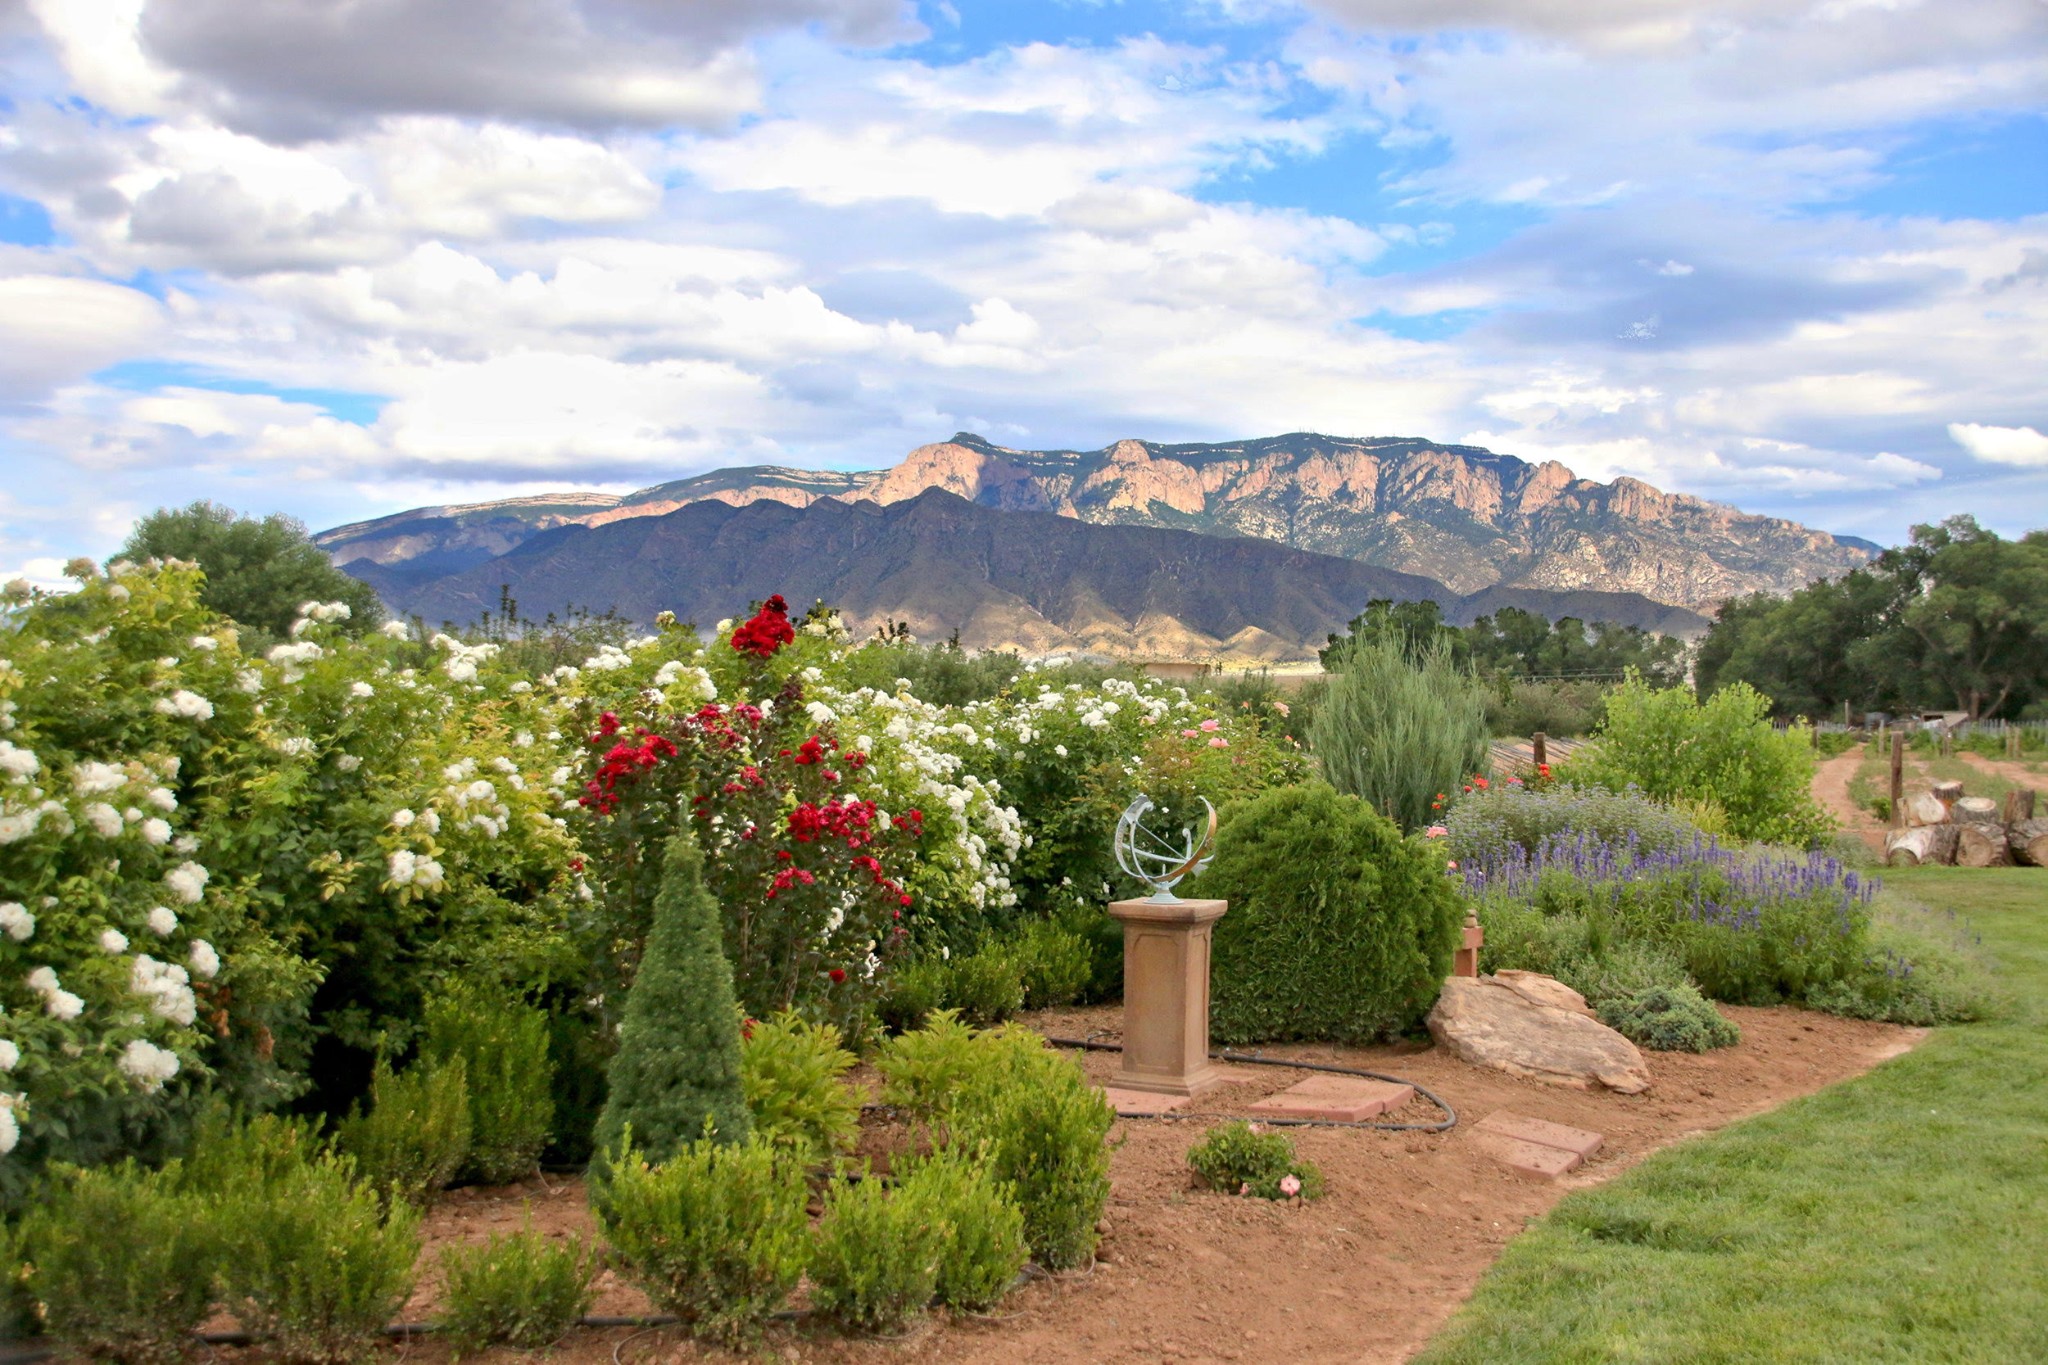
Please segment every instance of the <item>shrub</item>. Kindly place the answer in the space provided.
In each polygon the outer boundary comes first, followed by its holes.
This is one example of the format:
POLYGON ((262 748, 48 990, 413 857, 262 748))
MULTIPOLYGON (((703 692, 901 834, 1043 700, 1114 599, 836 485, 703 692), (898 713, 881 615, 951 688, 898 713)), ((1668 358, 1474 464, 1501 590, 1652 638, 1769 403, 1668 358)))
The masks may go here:
POLYGON ((1479 911, 1485 936, 1480 961, 1484 973, 1514 968, 1548 975, 1579 992, 1595 1009, 1607 1000, 1660 986, 1692 986, 1682 962, 1670 949, 1651 941, 1616 937, 1608 918, 1599 914, 1545 913, 1528 904, 1506 898, 1482 900, 1479 911))
POLYGON ((1107 1134, 1116 1116, 1101 1092, 1090 1085, 1077 1064, 1046 1049, 1041 1039, 1025 1031, 1004 1030, 977 1039, 975 1064, 961 1087, 950 1115, 951 1138, 966 1151, 979 1149, 992 1177, 1012 1188, 1022 1212, 1027 1245, 1039 1263, 1054 1271, 1089 1264, 1097 1241, 1096 1227, 1109 1193, 1107 1134))
POLYGON ((891 1193, 872 1177, 856 1181, 838 1180, 826 1193, 823 1214, 815 1231, 809 1271, 812 1305, 849 1330, 870 1332, 896 1332, 918 1315, 933 1298, 949 1229, 931 1217, 927 1204, 901 1190, 891 1193))
POLYGON ((28 1262, 22 1227, 0 1223, 0 1342, 15 1341, 40 1335, 43 1324, 31 1286, 32 1270, 28 1262))
POLYGON ((588 1310, 594 1294, 593 1280, 599 1268, 598 1258, 581 1242, 556 1243, 529 1226, 516 1233, 494 1234, 483 1243, 448 1247, 440 1254, 445 1283, 442 1324, 459 1349, 472 1350, 499 1343, 527 1351, 541 1350, 561 1338, 588 1310))
POLYGON ((1464 909, 1438 851, 1420 840, 1405 840, 1393 823, 1359 800, 1317 783, 1275 790, 1230 810, 1213 863, 1197 881, 1196 895, 1229 899, 1230 909, 1214 926, 1211 1031, 1220 1043, 1309 1038, 1361 1043, 1413 1025, 1434 1001, 1449 967, 1464 909))
POLYGON ((1094 955, 1090 942, 1080 934, 1053 920, 1033 920, 1025 924, 1005 945, 1021 972, 1023 988, 1023 1008, 1036 1010, 1073 1004, 1088 987, 1094 971, 1094 955))
POLYGON ((1511 680, 1503 678, 1495 695, 1488 697, 1487 716, 1489 728, 1493 734, 1528 736, 1540 732, 1552 738, 1575 737, 1587 733, 1595 723, 1600 712, 1603 685, 1597 682, 1511 680))
POLYGON ((1237 1121, 1213 1128, 1188 1151, 1188 1165, 1209 1188, 1232 1194, 1251 1195, 1272 1200, 1299 1196, 1305 1200, 1319 1198, 1324 1188, 1321 1173, 1313 1164, 1297 1158, 1290 1140, 1282 1133, 1262 1131, 1244 1121, 1237 1121), (1291 1195, 1282 1185, 1290 1176, 1297 1184, 1291 1195))
POLYGON ((225 1298, 242 1325, 266 1340, 267 1355, 285 1365, 351 1365, 382 1339, 383 1329, 410 1294, 421 1242, 418 1211, 401 1201, 386 1205, 372 1186, 357 1179, 347 1159, 322 1156, 256 1198, 222 1198, 225 1298))
POLYGON ((783 1302, 803 1273, 809 1237, 803 1166, 759 1138, 723 1143, 704 1140, 681 1146, 666 1163, 651 1166, 628 1144, 612 1159, 604 1183, 593 1187, 593 1208, 600 1228, 624 1271, 662 1310, 678 1315, 694 1334, 726 1342, 744 1341, 783 1302))
POLYGON ((328 1150, 314 1120, 268 1113, 239 1120, 225 1104, 217 1101, 202 1111, 195 1123, 183 1158, 168 1171, 182 1190, 209 1196, 242 1195, 273 1188, 292 1178, 328 1150))
POLYGON ((876 1003, 877 1019, 888 1029, 899 1033, 920 1027, 929 1015, 944 1008, 949 964, 937 955, 904 963, 891 973, 887 984, 876 1003))
POLYGON ((989 1027, 1009 1019, 1023 1004, 1026 989, 1019 962, 1005 949, 991 944, 971 954, 960 955, 946 963, 944 999, 946 1007, 957 1011, 963 1020, 976 1027, 989 1027))
POLYGON ((1708 798, 1725 811, 1730 832, 1740 839, 1814 847, 1833 833, 1834 822, 1810 795, 1815 767, 1814 752, 1805 726, 1775 731, 1769 719, 1770 702, 1743 682, 1724 687, 1702 703, 1686 687, 1656 689, 1632 672, 1622 686, 1609 693, 1597 742, 1575 753, 1557 774, 1562 779, 1618 790, 1633 784, 1656 799, 1708 798))
POLYGON ((1977 941, 1951 911, 1944 915, 1889 891, 1879 901, 1862 958, 1844 976, 1808 993, 1808 1005, 1841 1016, 1924 1027, 1974 1021, 1997 1013, 2004 1003, 1992 984, 1977 941))
POLYGON ((1007 1294, 1028 1257, 1022 1210, 987 1169, 954 1151, 943 1151, 900 1167, 897 1197, 915 1202, 928 1222, 944 1231, 944 1241, 938 1263, 936 1299, 949 1307, 969 1312, 987 1312, 1007 1294))
POLYGON ((943 1116, 953 1104, 965 1082, 977 1069, 979 1058, 975 1030, 960 1021, 957 1012, 943 1009, 932 1014, 921 1029, 892 1038, 879 1049, 874 1062, 883 1080, 881 1102, 897 1107, 913 1118, 930 1122, 943 1116))
POLYGON ((340 1147, 355 1159, 359 1171, 391 1201, 420 1204, 451 1181, 467 1159, 472 1137, 469 1089, 462 1063, 457 1059, 440 1065, 418 1062, 397 1074, 381 1061, 374 1076, 367 1111, 359 1110, 338 1127, 340 1147))
POLYGON ((858 1099, 841 1078, 857 1059, 840 1046, 839 1031, 830 1024, 811 1024, 788 1010, 765 1021, 751 1021, 741 1046, 742 1085, 755 1133, 776 1147, 787 1150, 810 1167, 851 1149, 857 1132, 860 1108, 858 1099))
POLYGON ((1702 1052, 1739 1043, 1740 1031, 1734 1023, 1726 1019, 1691 985, 1659 986, 1611 998, 1597 1009, 1602 1021, 1639 1045, 1653 1050, 1702 1052))
POLYGON ((1450 651, 1440 639, 1412 654, 1402 640, 1388 636, 1356 642, 1344 652, 1341 670, 1333 676, 1311 732, 1311 744, 1326 780, 1340 791, 1357 796, 1410 832, 1431 824, 1433 802, 1439 793, 1454 792, 1469 775, 1482 771, 1488 752, 1484 691, 1468 671, 1455 665, 1450 651))
POLYGON ((549 1020, 544 1012, 457 982, 450 982, 426 1005, 423 1059, 439 1064, 460 1060, 467 1081, 472 1122, 470 1151, 463 1173, 486 1184, 501 1184, 533 1173, 553 1120, 552 1071, 549 1055, 549 1020))
POLYGON ((657 1163, 708 1132, 719 1141, 742 1141, 751 1129, 741 1075, 739 1023, 729 970, 720 945, 718 911, 701 883, 701 857, 687 829, 669 839, 661 890, 641 965, 626 1006, 618 1050, 610 1066, 608 1098, 595 1137, 599 1161, 608 1160, 629 1127, 647 1159, 657 1163))
POLYGON ((196 1344, 192 1334, 209 1314, 219 1260, 215 1219, 207 1199, 176 1189, 174 1172, 144 1172, 131 1162, 96 1170, 60 1170, 54 1174, 44 1200, 24 1218, 20 1241, 34 1270, 31 1293, 44 1304, 47 1330, 93 1357, 126 1365, 164 1365, 189 1358, 196 1344))
POLYGON ((1599 787, 1557 786, 1538 791, 1517 783, 1497 782, 1456 799, 1444 819, 1449 856, 1461 861, 1505 858, 1513 846, 1532 853, 1550 839, 1563 835, 1582 836, 1618 846, 1630 843, 1645 851, 1690 848, 1707 832, 1670 806, 1654 801, 1636 788, 1614 793, 1599 787))

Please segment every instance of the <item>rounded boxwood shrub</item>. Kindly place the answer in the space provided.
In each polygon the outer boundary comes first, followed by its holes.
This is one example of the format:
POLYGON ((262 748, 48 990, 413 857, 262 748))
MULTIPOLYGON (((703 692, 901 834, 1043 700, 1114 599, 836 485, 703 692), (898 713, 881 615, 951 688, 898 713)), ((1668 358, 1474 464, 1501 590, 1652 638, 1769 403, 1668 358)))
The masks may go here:
POLYGON ((1428 1011, 1449 971, 1464 907, 1438 848, 1410 838, 1359 798, 1342 795, 1324 783, 1277 788, 1230 810, 1213 862, 1190 894, 1229 900, 1230 908, 1214 928, 1211 1009, 1211 1037, 1225 1044, 1299 1039, 1363 1042, 1410 1028, 1428 1011))

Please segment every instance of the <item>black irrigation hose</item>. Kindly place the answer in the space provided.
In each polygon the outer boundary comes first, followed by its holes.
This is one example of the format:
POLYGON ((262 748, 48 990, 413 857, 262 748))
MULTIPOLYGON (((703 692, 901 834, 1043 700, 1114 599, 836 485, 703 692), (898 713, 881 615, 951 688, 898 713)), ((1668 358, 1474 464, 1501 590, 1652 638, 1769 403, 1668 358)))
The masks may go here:
MULTIPOLYGON (((1394 1131, 1443 1132, 1452 1129, 1459 1121, 1453 1106, 1417 1081, 1365 1069, 1264 1056, 1260 1053, 1240 1053, 1226 1048, 1210 1052, 1211 1058, 1230 1063, 1276 1066, 1366 1078, 1406 1085, 1444 1113, 1443 1121, 1432 1123, 1395 1123, 1272 1117, 1259 1117, 1260 1124, 1287 1127, 1329 1127, 1394 1131)), ((1047 1036, 1045 1041, 1054 1046, 1079 1048, 1084 1050, 1123 1052, 1123 1044, 1101 1041, 1092 1036, 1078 1039, 1047 1036)), ((1167 1111, 1154 1114, 1120 1114, 1120 1117, 1211 1121, 1245 1116, 1167 1111)))

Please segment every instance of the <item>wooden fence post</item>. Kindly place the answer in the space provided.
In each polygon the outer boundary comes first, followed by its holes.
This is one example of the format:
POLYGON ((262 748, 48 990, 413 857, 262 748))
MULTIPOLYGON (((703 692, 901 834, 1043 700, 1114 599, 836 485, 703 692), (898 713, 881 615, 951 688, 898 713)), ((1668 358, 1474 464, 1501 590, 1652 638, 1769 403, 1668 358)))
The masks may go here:
POLYGON ((1890 822, 1893 828, 1903 828, 1903 775, 1904 737, 1902 732, 1893 728, 1890 761, 1890 822))

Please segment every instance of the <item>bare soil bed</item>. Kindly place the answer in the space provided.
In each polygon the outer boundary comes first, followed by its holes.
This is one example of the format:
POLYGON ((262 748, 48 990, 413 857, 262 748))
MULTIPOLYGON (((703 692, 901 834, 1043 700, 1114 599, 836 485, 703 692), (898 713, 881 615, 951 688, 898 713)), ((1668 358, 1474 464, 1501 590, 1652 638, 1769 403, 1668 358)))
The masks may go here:
MULTIPOLYGON (((1284 1205, 1196 1190, 1184 1154, 1209 1124, 1198 1120, 1131 1120, 1118 1123, 1107 1233, 1093 1271, 1034 1280, 1013 1294, 995 1320, 935 1320, 901 1341, 847 1341, 821 1325, 777 1324, 763 1347, 765 1359, 849 1362, 1400 1361, 1417 1350, 1469 1294, 1509 1239, 1573 1188, 1607 1179, 1655 1150, 1853 1076, 1914 1046, 1924 1032, 1789 1009, 1726 1009, 1744 1031, 1740 1046, 1704 1055, 1650 1053, 1654 1090, 1635 1097, 1565 1089, 1472 1068, 1423 1043, 1363 1049, 1309 1046, 1268 1049, 1268 1054, 1365 1067, 1417 1080, 1456 1106, 1462 1124, 1443 1134, 1292 1129, 1299 1151, 1322 1166, 1329 1192, 1317 1203, 1284 1205), (1582 1171, 1552 1184, 1518 1178, 1474 1148, 1469 1124, 1500 1109, 1601 1132, 1607 1145, 1582 1171)), ((421 1283, 404 1316, 417 1322, 437 1316, 437 1247, 518 1227, 527 1216, 554 1236, 592 1236, 581 1180, 551 1177, 511 1188, 454 1190, 431 1214, 421 1283)), ((557 1347, 554 1358, 576 1365, 731 1358, 689 1342, 677 1329, 579 1329, 557 1347)), ((1231 1084, 1201 1099, 1203 1113, 1231 1114, 1308 1074, 1269 1067, 1233 1067, 1231 1084)), ((1054 1036, 1117 1036, 1121 1010, 1108 1008, 1040 1013, 1026 1022, 1054 1036)), ((607 1271, 595 1313, 627 1315, 650 1311, 642 1296, 607 1271)), ((448 1361, 447 1345, 421 1337, 392 1346, 390 1355, 430 1365, 448 1361)), ((1099 1080, 1114 1071, 1116 1055, 1091 1052, 1082 1063, 1099 1080)), ((1437 1111, 1419 1100, 1387 1119, 1430 1122, 1437 1111)))

